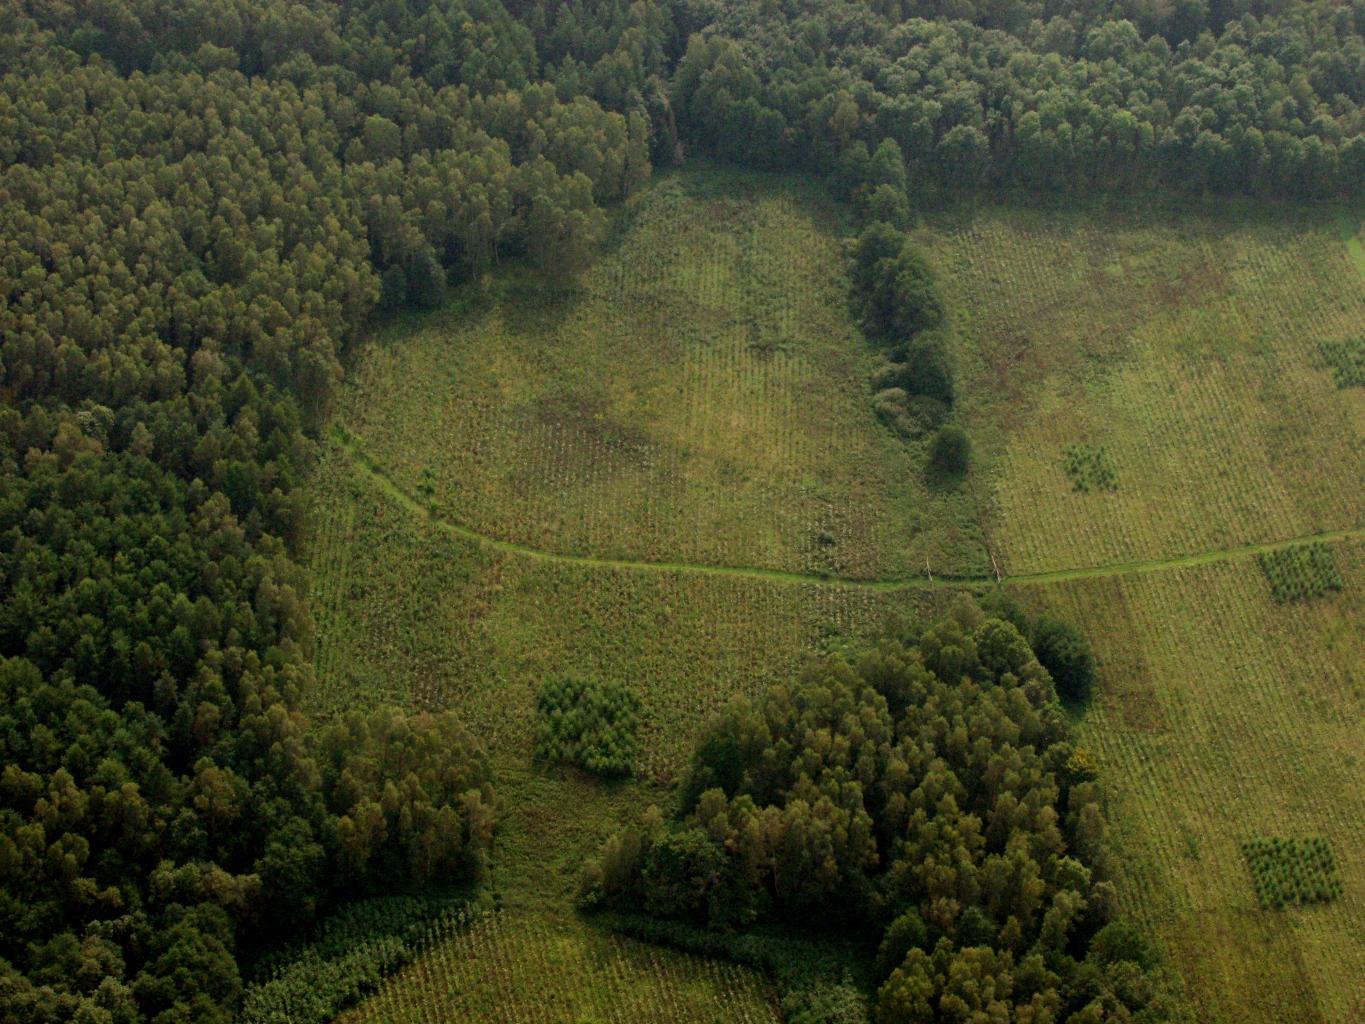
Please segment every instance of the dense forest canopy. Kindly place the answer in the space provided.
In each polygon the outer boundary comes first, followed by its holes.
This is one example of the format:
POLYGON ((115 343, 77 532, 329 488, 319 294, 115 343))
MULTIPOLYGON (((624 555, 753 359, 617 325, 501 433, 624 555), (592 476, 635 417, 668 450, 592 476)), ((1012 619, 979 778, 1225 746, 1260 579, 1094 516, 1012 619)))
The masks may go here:
MULTIPOLYGON (((320 726, 303 716, 313 635, 296 553, 305 527, 298 492, 351 345, 377 315, 441 303, 449 286, 525 259, 558 286, 586 264, 605 226, 605 207, 642 186, 652 167, 694 150, 761 166, 813 168, 893 232, 914 200, 945 190, 1003 185, 1043 189, 1187 189, 1320 198, 1356 192, 1365 177, 1365 5, 1331 3, 946 3, 468 0, 106 0, 85 4, 0 0, 0 934, 0 1006, 21 1021, 228 1021, 242 988, 237 953, 311 921, 345 887, 478 877, 491 839, 493 798, 480 744, 446 717, 381 712, 320 726)), ((875 274, 866 312, 901 350, 938 315, 916 254, 894 250, 875 274)), ((947 406, 953 385, 932 348, 887 388, 947 406)), ((830 881, 816 872, 772 905, 825 900, 830 881)), ((955 921, 931 906, 925 919, 962 948, 955 921)), ((853 856, 839 877, 858 881, 864 865, 853 856)))
POLYGON ((795 161, 842 172, 850 186, 858 183, 870 151, 883 139, 892 139, 904 154, 915 186, 927 192, 1003 184, 1038 189, 1145 189, 1159 184, 1182 190, 1322 197, 1354 192, 1365 179, 1365 42, 1365 6, 1322 3, 1284 5, 973 3, 937 5, 811 1, 780 6, 754 2, 700 4, 711 24, 688 44, 672 88, 680 123, 721 155, 779 166, 795 161))

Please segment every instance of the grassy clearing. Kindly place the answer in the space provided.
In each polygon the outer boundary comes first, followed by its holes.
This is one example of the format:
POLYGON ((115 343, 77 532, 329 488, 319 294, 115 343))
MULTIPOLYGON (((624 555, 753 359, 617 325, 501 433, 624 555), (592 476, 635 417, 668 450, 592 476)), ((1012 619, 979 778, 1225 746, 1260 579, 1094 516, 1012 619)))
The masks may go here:
POLYGON ((1098 697, 1081 724, 1082 735, 1110 786, 1116 877, 1123 906, 1155 928, 1179 964, 1203 1020, 1228 1024, 1352 1021, 1365 1013, 1359 979, 1365 976, 1365 765, 1365 638, 1365 544, 1357 541, 1336 548, 1345 587, 1313 602, 1278 604, 1253 558, 1147 574, 1011 588, 1027 602, 1076 621, 1094 642, 1099 663, 1098 697), (1250 876, 1242 845, 1263 837, 1322 836, 1333 854, 1342 892, 1329 903, 1281 910, 1262 909, 1250 876))
POLYGON ((755 696, 795 672, 804 657, 873 632, 892 609, 947 599, 945 592, 891 592, 663 570, 650 572, 536 558, 490 548, 440 529, 375 486, 340 448, 330 447, 317 472, 310 558, 316 579, 312 605, 318 628, 316 711, 392 702, 409 707, 455 708, 491 748, 532 756, 536 692, 549 679, 574 672, 626 685, 641 699, 638 771, 653 778, 674 778, 704 721, 735 695, 755 696))
POLYGON ((940 217, 919 234, 940 268, 960 339, 963 403, 994 491, 990 541, 1007 574, 1160 558, 1365 525, 1365 390, 1340 387, 1320 351, 1365 335, 1365 282, 1330 215, 1229 209, 1093 213, 990 207, 940 217), (1116 486, 1088 486, 1094 459, 1073 459, 1074 452, 1101 452, 1106 466, 1097 473, 1116 486))
POLYGON ((756 973, 731 964, 694 957, 556 920, 504 914, 494 914, 468 927, 461 927, 434 945, 422 960, 391 978, 374 997, 337 1019, 339 1024, 443 1024, 450 1021, 484 1020, 518 1024, 634 1024, 643 1020, 663 1024, 755 1024, 778 1019, 765 984, 756 973))
POLYGON ((450 919, 428 937, 426 951, 417 962, 386 980, 377 992, 339 1020, 345 1024, 371 1021, 400 1024, 442 1024, 448 1020, 556 1024, 657 1021, 667 1024, 714 1024, 776 1020, 772 989, 762 974, 730 963, 690 955, 616 936, 577 916, 572 909, 581 865, 621 823, 638 817, 651 802, 666 807, 672 792, 644 781, 608 783, 572 769, 547 769, 516 753, 501 751, 494 755, 499 792, 503 801, 489 890, 500 912, 474 922, 450 919))
POLYGON ((850 320, 838 211, 816 189, 783 179, 721 172, 690 172, 667 177, 622 210, 615 240, 573 293, 552 293, 532 278, 501 275, 485 295, 471 289, 460 309, 402 325, 369 345, 359 358, 338 419, 408 494, 428 485, 440 514, 482 534, 551 551, 616 558, 729 565, 863 577, 921 572, 927 559, 939 572, 979 572, 988 567, 970 490, 933 488, 924 480, 922 442, 905 443, 878 421, 869 401, 869 378, 877 357, 850 320))

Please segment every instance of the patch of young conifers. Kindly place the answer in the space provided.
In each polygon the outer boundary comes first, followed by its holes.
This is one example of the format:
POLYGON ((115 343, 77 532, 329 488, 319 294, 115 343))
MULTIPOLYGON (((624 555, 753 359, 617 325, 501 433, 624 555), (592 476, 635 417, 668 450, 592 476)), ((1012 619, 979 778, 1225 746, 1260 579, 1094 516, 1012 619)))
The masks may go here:
POLYGON ((604 776, 625 776, 632 772, 636 751, 639 717, 639 698, 624 685, 616 682, 568 677, 549 681, 541 690, 537 699, 536 756, 546 760, 567 763, 604 776))
POLYGON ((871 155, 861 144, 851 147, 844 164, 843 185, 865 224, 854 246, 851 272, 852 304, 865 335, 879 347, 886 360, 873 378, 874 408, 881 419, 905 438, 931 435, 929 454, 930 471, 952 478, 959 477, 970 467, 970 441, 962 428, 950 421, 955 394, 953 373, 945 340, 945 314, 931 266, 903 231, 911 219, 906 170, 900 148, 887 139, 871 155))
POLYGON ((1326 543, 1316 542, 1297 545, 1259 555, 1258 562, 1269 584, 1272 598, 1279 604, 1310 600, 1332 591, 1340 591, 1343 586, 1343 580, 1336 566, 1332 550, 1326 543))
POLYGON ((765 939, 785 926, 806 935, 837 934, 878 946, 871 984, 777 972, 787 1021, 858 1021, 872 1011, 882 1024, 978 1019, 1042 1022, 1158 1021, 1171 1013, 1158 959, 1138 930, 1115 917, 1113 888, 1106 878, 1101 793, 1090 757, 1076 745, 1052 678, 1025 637, 1034 628, 1015 606, 995 595, 989 614, 965 596, 943 620, 888 636, 853 664, 834 656, 757 703, 737 703, 709 728, 698 746, 674 816, 653 808, 610 840, 585 870, 580 893, 584 907, 614 911, 618 920, 655 921, 635 930, 699 949, 712 944, 762 964, 765 939))

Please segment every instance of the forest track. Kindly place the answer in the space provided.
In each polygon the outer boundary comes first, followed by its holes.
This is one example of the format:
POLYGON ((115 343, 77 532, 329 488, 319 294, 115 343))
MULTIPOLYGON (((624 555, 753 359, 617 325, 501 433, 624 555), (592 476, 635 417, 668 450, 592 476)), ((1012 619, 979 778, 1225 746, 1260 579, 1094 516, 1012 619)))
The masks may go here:
POLYGON ((746 578, 790 585, 830 587, 886 592, 913 589, 983 587, 998 583, 1039 584, 1131 575, 1219 563, 1282 550, 1304 543, 1337 543, 1365 539, 1365 525, 1274 541, 1248 544, 1159 559, 1140 560, 1017 574, 967 576, 937 575, 866 579, 741 566, 725 566, 686 562, 644 561, 550 551, 489 536, 431 511, 399 486, 363 448, 358 438, 339 426, 331 428, 331 438, 344 449, 364 476, 397 503, 447 533, 495 550, 544 561, 608 569, 746 578))

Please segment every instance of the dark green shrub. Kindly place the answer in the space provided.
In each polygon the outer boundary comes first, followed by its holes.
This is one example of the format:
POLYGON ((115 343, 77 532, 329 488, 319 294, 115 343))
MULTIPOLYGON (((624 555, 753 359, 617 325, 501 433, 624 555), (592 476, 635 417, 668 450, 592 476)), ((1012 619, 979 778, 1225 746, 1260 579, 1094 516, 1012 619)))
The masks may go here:
POLYGON ((1078 631, 1068 624, 1048 617, 1041 617, 1035 628, 1032 646, 1039 661, 1052 677, 1059 696, 1074 702, 1083 702, 1089 699, 1094 679, 1094 660, 1088 644, 1078 631))
POLYGON ((536 755, 548 760, 567 762, 602 775, 629 775, 632 769, 637 740, 639 699, 622 684, 599 681, 585 681, 571 677, 552 681, 543 687, 537 701, 536 755))
POLYGON ((951 406, 955 399, 954 377, 946 349, 940 335, 936 333, 916 338, 906 347, 899 380, 899 385, 912 395, 923 395, 937 400, 947 406, 951 406))
POLYGON ((939 429, 930 445, 930 462, 933 467, 943 473, 958 476, 965 474, 969 468, 971 451, 970 441, 966 433, 962 428, 950 424, 939 429))
POLYGON ((1064 470, 1071 481, 1075 491, 1086 492, 1096 490, 1117 491, 1117 472, 1105 448, 1082 444, 1073 444, 1065 450, 1064 470))

